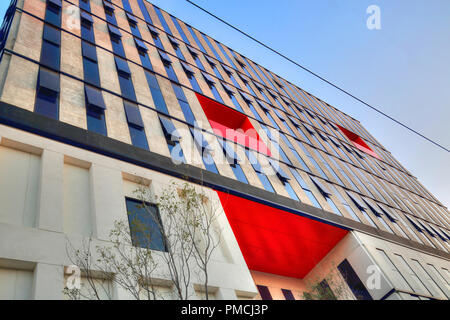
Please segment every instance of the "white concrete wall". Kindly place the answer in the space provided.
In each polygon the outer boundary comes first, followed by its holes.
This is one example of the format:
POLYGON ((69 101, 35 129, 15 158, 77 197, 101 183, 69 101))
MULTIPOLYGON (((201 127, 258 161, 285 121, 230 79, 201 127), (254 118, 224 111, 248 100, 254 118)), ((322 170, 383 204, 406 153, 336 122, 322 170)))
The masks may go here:
MULTIPOLYGON (((450 279, 446 273, 450 268, 450 262, 441 258, 389 242, 361 233, 355 233, 355 235, 364 246, 369 253, 395 288, 410 291, 440 299, 450 299, 450 279), (402 258, 406 263, 407 267, 401 262, 402 258), (420 280, 415 279, 414 273, 420 280), (404 283, 406 281, 406 288, 404 283)), ((414 298, 407 295, 401 295, 405 298, 414 298)))
POLYGON ((33 276, 33 272, 31 271, 0 268, 0 300, 27 300, 31 299, 32 295, 33 276))
POLYGON ((64 232, 68 234, 76 234, 86 236, 92 236, 91 196, 89 169, 66 163, 64 164, 63 181, 63 192, 64 232))
POLYGON ((36 212, 40 175, 40 156, 29 153, 16 150, 2 146, 0 148, 0 222, 21 226, 34 227, 36 223, 36 212))

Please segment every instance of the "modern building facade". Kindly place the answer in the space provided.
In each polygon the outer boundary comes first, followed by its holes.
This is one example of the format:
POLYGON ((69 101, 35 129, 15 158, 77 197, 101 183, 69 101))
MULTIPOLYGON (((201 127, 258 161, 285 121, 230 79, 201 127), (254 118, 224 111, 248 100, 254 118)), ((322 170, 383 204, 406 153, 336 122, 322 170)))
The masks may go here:
MULTIPOLYGON (((202 190, 221 206, 220 220, 223 231, 221 245, 212 262, 210 285, 216 299, 304 299, 312 286, 328 298, 367 299, 450 299, 450 216, 448 210, 356 120, 145 0, 12 0, 1 31, 0 90, 0 299, 62 299, 66 268, 69 264, 66 251, 67 238, 92 237, 106 241, 115 220, 127 218, 127 205, 140 181, 145 180, 153 193, 157 194, 172 181, 187 182, 202 190)), ((190 289, 193 297, 202 298, 194 282, 190 289)), ((126 293, 117 290, 115 299, 127 299, 126 293)))

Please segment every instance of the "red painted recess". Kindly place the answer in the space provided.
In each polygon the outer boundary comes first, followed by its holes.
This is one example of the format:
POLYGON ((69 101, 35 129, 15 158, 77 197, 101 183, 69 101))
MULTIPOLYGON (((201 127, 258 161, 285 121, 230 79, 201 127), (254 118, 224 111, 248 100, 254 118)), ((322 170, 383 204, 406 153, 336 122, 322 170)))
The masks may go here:
POLYGON ((361 137, 345 128, 342 127, 338 125, 339 128, 352 143, 355 147, 364 152, 378 159, 380 159, 380 158, 364 141, 361 137))
POLYGON ((349 231, 301 216, 222 192, 217 191, 220 200, 248 267, 251 270, 295 278, 304 278, 335 246, 349 231))
POLYGON ((246 146, 251 149, 258 151, 271 157, 271 152, 260 138, 258 134, 249 120, 245 115, 204 96, 196 93, 196 95, 215 133, 227 139, 246 146))

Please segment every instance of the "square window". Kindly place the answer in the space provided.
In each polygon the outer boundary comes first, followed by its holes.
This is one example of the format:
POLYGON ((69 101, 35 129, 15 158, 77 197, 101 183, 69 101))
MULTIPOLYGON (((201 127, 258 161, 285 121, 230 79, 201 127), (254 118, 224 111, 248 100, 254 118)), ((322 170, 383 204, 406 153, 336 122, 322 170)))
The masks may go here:
POLYGON ((126 205, 132 241, 134 246, 159 251, 166 251, 165 242, 163 236, 163 228, 159 213, 158 207, 155 205, 128 198, 126 198, 126 205))
POLYGON ((61 8, 62 4, 61 0, 49 0, 47 1, 48 3, 49 4, 56 8, 61 8))
POLYGON ((180 43, 177 41, 179 40, 177 40, 171 36, 168 36, 169 39, 173 46, 176 48, 180 46, 180 43))
POLYGON ((39 72, 38 81, 38 90, 43 93, 49 95, 58 95, 60 91, 60 83, 59 74, 57 73, 44 68, 40 68, 39 72))
POLYGON ((208 74, 204 72, 202 72, 202 74, 207 82, 211 85, 211 84, 215 84, 215 82, 214 78, 213 78, 208 74))
POLYGON ((180 141, 181 137, 177 131, 177 130, 173 124, 168 118, 161 116, 159 116, 163 131, 166 138, 169 143, 174 144, 180 141))
POLYGON ((226 92, 231 95, 234 94, 234 89, 232 87, 227 84, 222 82, 222 84, 226 92))
POLYGON ((80 16, 80 17, 82 21, 82 22, 86 23, 90 25, 92 25, 94 21, 93 20, 92 16, 88 13, 84 11, 81 11, 80 16))
POLYGON ((126 101, 124 101, 125 112, 126 114, 127 120, 129 124, 141 129, 145 127, 144 126, 140 112, 138 106, 130 103, 126 101))
POLYGON ((119 74, 120 75, 126 78, 128 78, 131 76, 131 72, 128 65, 127 61, 123 59, 116 56, 115 57, 115 61, 117 70, 119 74))
POLYGON ((105 10, 112 12, 115 11, 115 6, 114 8, 113 4, 108 1, 103 0, 103 4, 105 8, 105 10))
POLYGON ((150 25, 147 25, 149 30, 153 37, 158 37, 159 35, 159 34, 158 30, 154 27, 150 25))
POLYGON ((61 41, 60 31, 57 29, 47 24, 44 25, 43 35, 43 39, 54 44, 60 47, 61 41))
POLYGON ((144 42, 138 39, 139 38, 134 38, 136 46, 138 50, 143 52, 147 52, 148 50, 144 42))
POLYGON ((94 109, 99 112, 103 112, 106 108, 103 97, 101 91, 93 87, 86 85, 85 86, 86 104, 88 108, 90 108, 94 109))
POLYGON ((119 29, 109 24, 108 25, 108 29, 111 36, 117 39, 120 39, 122 37, 121 33, 119 29))
POLYGON ((127 11, 126 15, 129 22, 135 25, 137 25, 138 21, 137 21, 136 17, 135 17, 129 13, 127 11))
POLYGON ((60 49, 59 45, 46 41, 48 40, 43 40, 42 43, 41 56, 40 60, 41 64, 46 66, 46 67, 58 70, 60 69, 60 57, 61 59, 60 49))
POLYGON ((191 66, 181 61, 180 62, 185 72, 191 75, 195 74, 194 73, 194 71, 191 67, 191 66))
POLYGON ((96 47, 84 41, 82 43, 82 51, 83 57, 87 58, 95 62, 99 61, 97 59, 96 47))
POLYGON ((167 65, 170 65, 172 62, 168 55, 164 52, 159 50, 158 51, 163 63, 167 65))

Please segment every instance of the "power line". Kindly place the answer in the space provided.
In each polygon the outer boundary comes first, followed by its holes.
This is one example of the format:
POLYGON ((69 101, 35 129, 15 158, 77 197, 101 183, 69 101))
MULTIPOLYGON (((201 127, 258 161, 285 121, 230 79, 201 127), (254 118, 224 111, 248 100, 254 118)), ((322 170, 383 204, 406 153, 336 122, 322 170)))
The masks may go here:
POLYGON ((245 32, 205 9, 190 0, 186 0, 187 2, 216 19, 223 23, 259 44, 290 62, 307 72, 328 84, 345 94, 382 115, 406 129, 417 135, 445 151, 450 152, 450 149, 449 149, 429 138, 389 115, 368 103, 323 77, 314 72, 269 46, 245 32))

